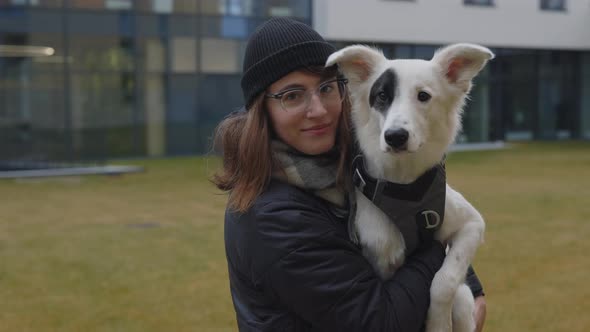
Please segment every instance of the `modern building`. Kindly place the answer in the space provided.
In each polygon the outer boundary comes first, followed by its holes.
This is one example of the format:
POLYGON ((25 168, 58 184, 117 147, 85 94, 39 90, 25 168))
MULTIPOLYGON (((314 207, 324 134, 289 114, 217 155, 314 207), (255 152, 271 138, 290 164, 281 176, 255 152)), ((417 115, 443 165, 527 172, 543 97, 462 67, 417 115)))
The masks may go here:
POLYGON ((382 48, 388 57, 396 58, 412 57, 430 59, 435 50, 442 45, 457 42, 479 43, 491 48, 497 56, 478 77, 464 119, 464 131, 458 140, 469 142, 495 140, 523 140, 590 139, 590 0, 374 0, 361 2, 353 0, 325 0, 314 2, 314 26, 320 33, 340 47, 353 43, 371 44, 382 48))
POLYGON ((454 42, 475 42, 490 47, 498 56, 478 79, 467 108, 461 141, 476 142, 495 140, 568 139, 590 139, 590 0, 545 1, 541 0, 316 0, 0 0, 0 160, 98 160, 122 157, 161 156, 208 153, 213 128, 225 115, 241 106, 242 98, 239 84, 242 57, 246 41, 257 25, 272 16, 290 16, 312 25, 338 48, 353 43, 371 44, 382 48, 387 56, 429 58, 437 47, 454 42))

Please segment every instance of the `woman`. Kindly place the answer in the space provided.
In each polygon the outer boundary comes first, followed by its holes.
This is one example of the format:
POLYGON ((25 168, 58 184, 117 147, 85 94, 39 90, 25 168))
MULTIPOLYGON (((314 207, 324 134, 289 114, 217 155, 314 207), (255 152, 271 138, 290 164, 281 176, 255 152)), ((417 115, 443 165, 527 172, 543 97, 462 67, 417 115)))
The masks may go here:
POLYGON ((242 83, 246 108, 230 115, 217 127, 216 140, 223 152, 223 168, 214 180, 218 188, 230 192, 225 220, 225 241, 231 292, 240 331, 420 331, 423 327, 429 303, 429 289, 434 275, 441 266, 445 256, 444 246, 439 242, 423 243, 420 248, 410 255, 391 280, 381 281, 358 247, 348 238, 346 190, 349 185, 347 168, 350 164, 351 129, 348 120, 350 109, 345 90, 346 80, 339 76, 336 68, 323 68, 326 59, 335 49, 310 27, 291 19, 275 18, 264 23, 250 38, 245 53, 242 83))

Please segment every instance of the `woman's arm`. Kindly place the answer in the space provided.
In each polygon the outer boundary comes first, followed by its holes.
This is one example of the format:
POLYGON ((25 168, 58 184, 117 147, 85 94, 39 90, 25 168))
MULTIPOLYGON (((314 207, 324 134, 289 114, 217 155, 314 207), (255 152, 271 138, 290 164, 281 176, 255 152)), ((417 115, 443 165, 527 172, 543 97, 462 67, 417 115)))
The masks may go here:
POLYGON ((430 298, 429 290, 432 279, 444 259, 444 251, 442 245, 436 244, 416 253, 397 271, 392 279, 384 282, 379 279, 370 265, 358 251, 352 251, 330 245, 332 240, 325 237, 311 246, 290 254, 273 266, 268 275, 272 288, 280 299, 295 312, 320 330, 373 331, 387 330, 392 331, 420 331, 425 320, 430 298))
POLYGON ((426 318, 430 297, 430 286, 435 273, 441 266, 445 256, 443 245, 437 242, 418 251, 407 259, 405 264, 398 270, 390 280, 382 281, 358 248, 340 234, 326 233, 285 256, 270 267, 266 275, 266 280, 272 291, 287 307, 319 330, 364 331, 420 331, 426 318))
POLYGON ((487 311, 485 297, 484 295, 480 295, 475 298, 475 309, 474 316, 476 324, 476 332, 480 332, 483 331, 483 327, 485 322, 487 311))
POLYGON ((476 332, 481 332, 486 318, 487 309, 486 305, 485 296, 482 285, 480 281, 472 267, 470 266, 467 273, 466 279, 466 283, 470 288, 474 296, 475 300, 475 311, 474 313, 476 325, 476 332))

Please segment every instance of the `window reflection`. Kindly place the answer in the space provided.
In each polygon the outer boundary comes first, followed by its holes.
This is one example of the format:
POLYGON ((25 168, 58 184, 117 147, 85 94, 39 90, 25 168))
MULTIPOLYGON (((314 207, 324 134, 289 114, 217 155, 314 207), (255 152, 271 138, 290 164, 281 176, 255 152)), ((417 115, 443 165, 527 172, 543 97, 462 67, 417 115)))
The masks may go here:
POLYGON ((578 92, 581 97, 580 104, 581 115, 580 136, 586 139, 590 139, 590 53, 585 53, 587 54, 582 54, 581 61, 581 68, 580 73, 581 75, 579 91, 578 92))
POLYGON ((133 112, 135 101, 134 87, 135 81, 130 73, 85 73, 71 75, 71 119, 73 138, 72 144, 77 157, 81 158, 131 155, 135 152, 133 144, 134 127, 133 112))
POLYGON ((117 10, 128 10, 132 9, 133 0, 69 0, 69 6, 74 8, 87 9, 98 10, 102 9, 117 10))
POLYGON ((239 61, 238 60, 239 42, 234 40, 206 38, 201 40, 201 71, 205 73, 237 73, 241 70, 239 61))
POLYGON ((132 40, 122 37, 94 36, 90 39, 88 36, 77 35, 70 37, 71 48, 70 53, 73 60, 72 66, 74 70, 132 70, 134 65, 132 49, 132 40))
POLYGON ((196 39, 188 37, 176 37, 171 40, 172 66, 172 70, 175 72, 196 72, 196 68, 197 64, 196 61, 197 57, 196 56, 197 48, 196 39))

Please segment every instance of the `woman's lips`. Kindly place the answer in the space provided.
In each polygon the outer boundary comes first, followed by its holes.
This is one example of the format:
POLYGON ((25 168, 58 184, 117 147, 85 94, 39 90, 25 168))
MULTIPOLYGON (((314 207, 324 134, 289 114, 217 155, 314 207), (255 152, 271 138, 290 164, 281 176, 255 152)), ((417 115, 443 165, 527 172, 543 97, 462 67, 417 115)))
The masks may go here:
POLYGON ((304 132, 309 133, 315 135, 322 135, 329 131, 331 127, 331 124, 329 123, 325 124, 323 124, 310 127, 301 130, 304 132))

